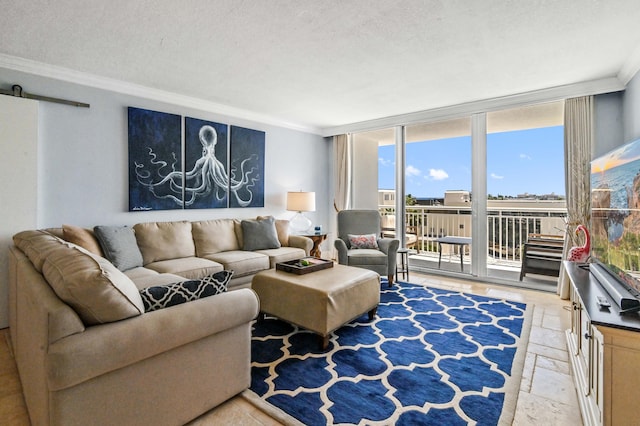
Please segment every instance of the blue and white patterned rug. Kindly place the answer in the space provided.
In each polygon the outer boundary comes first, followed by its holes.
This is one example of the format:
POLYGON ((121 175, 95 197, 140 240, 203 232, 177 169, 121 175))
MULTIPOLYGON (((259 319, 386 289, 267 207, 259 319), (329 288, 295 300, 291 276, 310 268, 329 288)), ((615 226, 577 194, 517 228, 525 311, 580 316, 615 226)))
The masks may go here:
POLYGON ((384 280, 381 286, 381 300, 376 318, 370 323, 366 314, 337 330, 332 335, 327 351, 320 350, 318 335, 269 317, 263 322, 254 324, 252 343, 252 385, 244 397, 261 406, 284 423, 314 425, 483 425, 512 424, 529 334, 531 316, 526 304, 400 282, 390 289, 384 280))

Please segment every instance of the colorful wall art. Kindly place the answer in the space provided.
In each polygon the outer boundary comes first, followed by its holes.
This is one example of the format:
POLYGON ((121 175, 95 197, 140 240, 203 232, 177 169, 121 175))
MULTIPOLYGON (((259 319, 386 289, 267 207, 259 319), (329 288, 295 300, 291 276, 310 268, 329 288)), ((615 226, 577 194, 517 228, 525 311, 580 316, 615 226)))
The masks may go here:
POLYGON ((180 116, 136 108, 129 107, 129 211, 145 210, 256 207, 264 207, 264 178, 265 132, 233 126, 229 129, 228 125, 185 116, 183 128, 180 116), (184 157, 184 172, 182 167, 184 157))

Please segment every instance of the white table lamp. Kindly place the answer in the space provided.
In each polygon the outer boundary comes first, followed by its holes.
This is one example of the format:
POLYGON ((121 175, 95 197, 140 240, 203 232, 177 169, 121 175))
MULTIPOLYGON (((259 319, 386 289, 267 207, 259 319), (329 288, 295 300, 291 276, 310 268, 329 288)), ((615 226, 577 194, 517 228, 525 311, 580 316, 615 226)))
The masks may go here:
POLYGON ((312 223, 302 212, 315 211, 315 192, 299 192, 287 192, 287 211, 297 211, 296 215, 290 220, 290 228, 293 233, 301 234, 309 231, 312 223))

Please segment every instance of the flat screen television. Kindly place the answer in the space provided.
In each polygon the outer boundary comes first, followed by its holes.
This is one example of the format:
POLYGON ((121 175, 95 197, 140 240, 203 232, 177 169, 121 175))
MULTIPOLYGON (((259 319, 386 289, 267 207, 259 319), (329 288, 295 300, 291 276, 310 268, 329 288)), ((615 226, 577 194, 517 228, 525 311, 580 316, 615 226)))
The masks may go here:
POLYGON ((596 271, 596 277, 623 310, 640 308, 640 139, 623 145, 591 161, 591 249, 592 263, 589 270, 596 271), (622 288, 632 295, 632 299, 620 301, 612 292, 616 292, 616 288, 622 288), (602 283, 603 280, 612 280, 612 283, 602 283), (612 291, 610 287, 615 287, 612 291))

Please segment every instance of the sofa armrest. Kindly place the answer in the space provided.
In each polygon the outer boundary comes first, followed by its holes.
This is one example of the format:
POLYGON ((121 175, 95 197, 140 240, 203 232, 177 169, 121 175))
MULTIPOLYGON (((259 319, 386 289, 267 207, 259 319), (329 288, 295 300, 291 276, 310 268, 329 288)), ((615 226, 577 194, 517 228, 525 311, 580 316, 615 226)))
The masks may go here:
POLYGON ((313 246, 313 241, 309 238, 304 236, 296 235, 290 235, 289 237, 288 244, 290 247, 294 247, 303 249, 308 257, 309 254, 313 246))
POLYGON ((338 253, 338 263, 343 265, 347 265, 348 263, 348 249, 346 243, 341 239, 339 238, 334 241, 334 246, 336 249, 338 253))
POLYGON ((48 377, 50 390, 57 390, 69 387, 98 376, 127 366, 156 355, 218 333, 250 323, 257 316, 259 309, 259 301, 257 295, 251 289, 241 289, 151 312, 121 321, 89 327, 83 332, 60 340, 49 347, 48 377))

